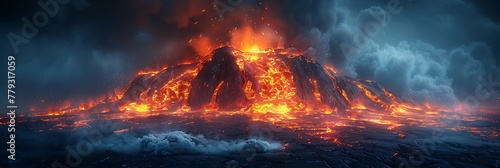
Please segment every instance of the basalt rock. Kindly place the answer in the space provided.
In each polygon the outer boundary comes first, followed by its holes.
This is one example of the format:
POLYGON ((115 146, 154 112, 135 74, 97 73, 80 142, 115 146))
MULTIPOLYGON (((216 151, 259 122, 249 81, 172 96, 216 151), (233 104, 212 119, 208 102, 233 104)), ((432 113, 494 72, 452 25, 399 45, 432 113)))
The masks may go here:
POLYGON ((215 93, 215 100, 219 108, 223 110, 235 110, 243 107, 248 100, 247 99, 243 90, 243 85, 245 81, 244 73, 241 71, 236 63, 236 57, 231 52, 232 49, 228 47, 224 47, 213 51, 211 60, 203 64, 203 67, 195 78, 191 82, 190 90, 187 102, 190 107, 195 110, 199 109, 210 102, 215 93))

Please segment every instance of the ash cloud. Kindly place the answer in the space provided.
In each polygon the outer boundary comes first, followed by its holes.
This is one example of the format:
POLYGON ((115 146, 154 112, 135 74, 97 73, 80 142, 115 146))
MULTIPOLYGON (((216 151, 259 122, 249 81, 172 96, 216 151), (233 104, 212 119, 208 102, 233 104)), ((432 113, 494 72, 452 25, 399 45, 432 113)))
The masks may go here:
MULTIPOLYGON (((340 70, 342 74, 357 78, 373 80, 402 96, 409 97, 421 103, 427 102, 442 106, 453 107, 469 96, 474 96, 478 86, 485 85, 479 81, 479 77, 487 78, 491 74, 493 81, 500 81, 498 55, 500 44, 499 39, 491 37, 500 35, 499 23, 490 12, 483 12, 484 5, 482 2, 468 1, 441 1, 437 2, 421 1, 399 1, 401 6, 401 12, 390 12, 389 1, 376 1, 364 2, 339 0, 326 12, 323 7, 318 7, 308 12, 309 8, 304 8, 302 12, 308 13, 311 18, 329 18, 332 25, 326 27, 314 24, 316 19, 284 19, 289 25, 300 24, 305 28, 305 32, 318 30, 329 38, 309 38, 311 44, 329 42, 329 47, 322 47, 312 46, 316 49, 323 49, 328 54, 320 54, 317 60, 324 64, 332 64, 340 70), (343 44, 353 48, 351 52, 345 52, 343 44), (378 23, 379 27, 368 27, 374 23, 378 23)), ((493 92, 500 88, 495 84, 489 91, 493 95, 479 103, 494 107, 498 102, 498 93, 493 92)), ((315 34, 304 34, 307 39, 315 34)))
MULTIPOLYGON (((420 2, 403 4, 404 10, 399 14, 383 20, 391 21, 380 25, 388 24, 379 35, 359 47, 358 52, 349 55, 345 55, 344 72, 348 75, 355 77, 374 80, 401 95, 410 97, 419 102, 431 102, 442 106, 453 107, 466 98, 475 94, 475 89, 481 84, 479 78, 491 75, 498 81, 499 68, 497 63, 498 59, 493 53, 491 46, 500 46, 497 41, 491 40, 479 31, 491 33, 499 35, 500 31, 490 31, 491 27, 498 27, 497 23, 493 24, 489 18, 477 14, 477 10, 472 3, 459 1, 446 3, 438 2, 432 4, 434 9, 430 9, 429 13, 436 14, 438 18, 429 15, 415 16, 415 6, 431 5, 420 2), (420 33, 406 33, 407 29, 420 29, 420 33), (474 25, 474 27, 464 28, 464 25, 474 25), (472 16, 464 16, 462 12, 466 13, 472 16), (408 19, 405 24, 401 19, 408 19), (456 11, 460 8, 464 11, 456 11), (484 22, 492 23, 484 25, 484 22), (452 36, 449 32, 453 32, 452 36)), ((375 18, 367 18, 367 16, 377 16, 376 12, 384 13, 382 7, 372 7, 361 10, 358 14, 358 25, 364 25, 375 18)), ((490 96, 488 100, 481 102, 486 105, 494 105, 499 94, 490 96)), ((421 10, 418 15, 422 15, 421 10)))
POLYGON ((103 141, 95 146, 99 150, 109 150, 124 153, 132 154, 142 152, 150 152, 156 155, 166 155, 195 153, 206 154, 224 154, 242 152, 249 150, 260 153, 273 151, 281 148, 281 144, 276 142, 270 142, 262 140, 253 139, 245 140, 223 140, 207 139, 201 135, 194 135, 188 134, 182 131, 174 131, 160 134, 151 134, 140 137, 135 137, 124 135, 115 135, 102 140, 103 141))

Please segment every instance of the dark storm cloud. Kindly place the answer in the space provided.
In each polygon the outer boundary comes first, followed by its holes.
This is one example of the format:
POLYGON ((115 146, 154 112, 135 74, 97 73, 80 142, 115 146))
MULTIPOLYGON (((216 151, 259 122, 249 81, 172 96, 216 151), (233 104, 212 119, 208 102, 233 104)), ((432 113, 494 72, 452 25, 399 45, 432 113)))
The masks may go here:
POLYGON ((481 1, 469 0, 469 2, 474 3, 480 13, 483 14, 489 18, 493 21, 497 23, 497 24, 500 23, 500 17, 499 13, 500 1, 494 0, 483 0, 481 1))
MULTIPOLYGON (((451 106, 469 96, 473 96, 477 87, 482 84, 479 79, 491 75, 498 81, 498 55, 496 50, 500 45, 499 37, 500 33, 499 24, 483 13, 476 3, 465 1, 453 1, 413 1, 401 3, 403 9, 401 13, 384 16, 384 12, 389 14, 385 2, 368 6, 359 2, 341 1, 339 7, 349 12, 338 13, 344 18, 348 18, 345 23, 341 23, 333 35, 330 59, 338 66, 343 68, 345 74, 355 77, 374 80, 397 93, 411 97, 418 101, 434 102, 451 106), (356 45, 353 39, 367 32, 362 29, 372 20, 384 25, 380 20, 388 20, 387 26, 383 27, 380 33, 361 45, 356 45), (356 52, 346 54, 337 47, 343 42, 356 46, 356 52), (388 19, 378 19, 372 16, 383 16, 388 19), (353 23, 347 20, 357 20, 353 23)), ((497 99, 498 95, 493 95, 481 103, 493 102, 497 99)))

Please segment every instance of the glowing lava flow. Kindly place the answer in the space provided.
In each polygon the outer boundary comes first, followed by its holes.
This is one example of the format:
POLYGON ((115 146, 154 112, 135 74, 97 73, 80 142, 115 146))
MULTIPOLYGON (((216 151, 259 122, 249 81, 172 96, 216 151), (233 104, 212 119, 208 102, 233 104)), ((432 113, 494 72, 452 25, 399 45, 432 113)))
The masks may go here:
MULTIPOLYGON (((251 46, 252 52, 244 52, 227 47, 223 47, 214 51, 209 58, 204 61, 170 67, 158 71, 140 72, 126 87, 117 100, 107 103, 108 107, 98 111, 104 112, 113 109, 127 112, 150 113, 154 111, 167 111, 171 113, 198 111, 210 112, 219 111, 227 111, 219 107, 223 101, 238 105, 232 111, 245 113, 253 116, 254 120, 265 121, 293 120, 299 116, 314 113, 330 114, 337 115, 339 110, 343 112, 350 112, 348 116, 355 120, 361 111, 391 111, 395 113, 404 113, 410 111, 422 111, 423 107, 417 106, 396 96, 387 90, 379 87, 371 82, 361 81, 337 75, 332 67, 324 67, 297 54, 289 54, 285 49, 277 49, 255 50, 251 46), (199 89, 204 93, 195 93, 193 82, 197 77, 199 82, 199 89), (243 92, 242 96, 232 95, 239 91, 243 92), (189 104, 188 100, 191 95, 194 103, 189 104), (234 65, 236 69, 226 68, 234 65), (229 73, 234 76, 227 77, 229 73), (198 105, 194 110, 193 105, 198 105), (204 74, 199 74, 201 70, 204 74)), ((371 118, 367 121, 383 124, 393 123, 382 119, 371 118)), ((91 105, 80 105, 80 110, 97 110, 91 105)), ((73 112, 77 110, 65 110, 73 112)))
POLYGON ((306 106, 298 100, 296 93, 296 87, 293 81, 293 76, 285 62, 279 58, 273 57, 274 51, 245 53, 237 52, 232 53, 238 56, 238 65, 243 68, 248 67, 256 67, 249 70, 249 73, 253 74, 256 79, 257 83, 253 83, 247 80, 244 86, 246 95, 249 100, 255 102, 245 111, 260 113, 265 113, 270 112, 285 115, 291 111, 297 111, 302 110, 306 106))
MULTIPOLYGON (((451 121, 468 119, 460 114, 445 112, 415 104, 379 86, 374 82, 354 79, 338 75, 333 68, 322 66, 299 55, 291 54, 282 49, 270 49, 251 52, 244 52, 227 47, 223 47, 214 51, 209 58, 204 61, 170 67, 157 71, 139 72, 120 94, 100 97, 96 100, 80 104, 76 107, 72 107, 71 101, 62 104, 60 109, 53 107, 49 108, 42 116, 58 117, 67 114, 76 115, 80 118, 88 118, 91 113, 98 113, 100 118, 111 119, 126 119, 159 115, 163 114, 188 117, 191 113, 208 119, 222 115, 242 114, 249 116, 251 120, 269 122, 276 126, 288 128, 294 130, 309 130, 306 134, 339 144, 345 144, 337 138, 338 130, 343 127, 355 127, 362 129, 367 126, 362 122, 368 122, 393 131, 402 126, 437 127, 447 127, 452 125, 451 121)), ((453 130, 466 130, 486 136, 491 135, 477 128, 465 128, 461 126, 448 127, 453 130)), ((86 126, 89 119, 75 122, 74 126, 86 126)), ((470 120, 488 120, 488 118, 478 116, 470 120)), ((492 136, 499 136, 496 131, 492 136)), ((57 127, 65 127, 64 123, 57 127)))
MULTIPOLYGON (((222 111, 218 107, 224 96, 220 90, 229 88, 234 90, 225 94, 231 95, 240 90, 244 93, 241 102, 232 102, 240 105, 234 111, 249 113, 272 114, 280 118, 269 118, 265 120, 288 119, 296 118, 292 113, 322 112, 328 114, 343 109, 347 111, 358 111, 367 109, 378 110, 384 110, 402 113, 411 110, 422 110, 423 108, 406 101, 396 96, 387 90, 362 81, 338 76, 332 67, 324 67, 299 55, 290 54, 283 49, 254 50, 251 46, 252 52, 244 52, 230 48, 224 47, 214 51, 209 58, 216 57, 215 51, 226 50, 220 53, 231 55, 219 60, 209 59, 197 63, 185 64, 167 68, 158 71, 140 72, 114 100, 106 103, 115 107, 108 107, 106 111, 113 109, 120 111, 133 111, 144 113, 155 111, 185 112, 192 111, 222 111), (196 78, 202 79, 201 90, 207 90, 202 87, 212 88, 211 92, 200 94, 194 93, 192 81, 196 78), (202 97, 203 101, 199 102, 201 109, 192 110, 193 106, 188 103, 188 96, 196 97, 202 97), (221 64, 225 66, 238 65, 236 70, 227 70, 221 64), (230 73, 234 74, 230 79, 223 76, 230 73), (240 82, 230 81, 234 78, 242 78, 240 82), (226 60, 232 57, 236 58, 234 63, 226 60), (208 69, 204 74, 199 74, 203 68, 208 69)), ((64 106, 65 112, 93 109, 97 104, 93 102, 89 104, 80 104, 79 108, 75 110, 69 108, 69 104, 64 106)), ((50 111, 48 115, 57 113, 50 111)))

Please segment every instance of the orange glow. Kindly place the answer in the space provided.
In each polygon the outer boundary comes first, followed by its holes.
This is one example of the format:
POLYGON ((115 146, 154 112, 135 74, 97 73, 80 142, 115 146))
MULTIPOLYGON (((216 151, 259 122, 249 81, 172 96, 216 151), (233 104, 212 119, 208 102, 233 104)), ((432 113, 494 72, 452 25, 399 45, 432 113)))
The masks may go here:
POLYGON ((263 52, 263 50, 270 48, 280 48, 282 38, 273 30, 269 28, 263 28, 260 30, 256 30, 251 27, 247 25, 240 28, 236 28, 230 32, 231 37, 231 41, 230 43, 232 47, 237 48, 243 52, 256 53, 263 52))
POLYGON ((366 89, 361 83, 357 82, 356 81, 356 85, 364 92, 366 97, 367 97, 372 101, 378 103, 381 101, 378 96, 374 94, 369 90, 366 89))
POLYGON ((200 35, 189 40, 188 43, 198 54, 199 57, 200 55, 200 59, 205 59, 205 56, 207 56, 211 53, 213 49, 217 48, 220 45, 215 45, 211 42, 209 38, 200 34, 200 35))
MULTIPOLYGON (((186 102, 190 91, 191 82, 201 70, 203 63, 211 59, 210 55, 213 50, 223 45, 215 43, 210 37, 201 34, 196 37, 191 38, 188 42, 200 57, 195 61, 181 63, 187 65, 183 71, 175 75, 171 72, 166 72, 170 67, 164 67, 160 69, 139 71, 136 76, 154 80, 160 76, 169 76, 166 81, 153 88, 151 82, 144 84, 147 86, 138 96, 137 100, 124 101, 122 105, 118 103, 126 93, 117 92, 101 96, 86 102, 76 103, 72 101, 61 102, 60 106, 49 106, 46 111, 42 112, 44 116, 56 116, 81 111, 90 111, 99 105, 116 103, 116 108, 106 107, 95 110, 100 113, 116 112, 117 108, 120 113, 115 113, 108 118, 129 118, 165 114, 183 115, 195 113, 207 118, 223 114, 241 114, 248 115, 252 121, 261 121, 270 122, 275 125, 297 130, 307 128, 315 130, 310 134, 338 144, 345 144, 337 139, 337 128, 348 126, 367 127, 356 123, 370 123, 389 130, 397 130, 400 126, 415 125, 424 127, 441 126, 443 117, 451 118, 455 116, 442 112, 428 103, 421 106, 405 101, 386 89, 373 89, 372 86, 365 84, 373 81, 360 81, 348 78, 346 83, 352 84, 353 89, 340 88, 335 78, 341 75, 334 67, 325 66, 325 77, 333 80, 340 99, 345 100, 347 104, 347 109, 325 105, 322 99, 329 99, 322 96, 323 86, 313 79, 303 79, 311 85, 312 101, 306 101, 298 96, 297 88, 292 71, 283 58, 297 58, 301 53, 288 53, 282 45, 282 39, 276 31, 269 28, 256 29, 251 26, 245 25, 240 28, 235 28, 228 32, 231 38, 229 45, 242 51, 235 50, 232 54, 236 57, 236 62, 241 73, 251 73, 255 79, 245 81, 241 87, 246 97, 251 103, 246 107, 232 111, 221 111, 215 101, 217 92, 225 82, 219 83, 210 99, 210 102, 197 111, 192 111, 186 102), (307 116, 315 116, 319 123, 312 123, 303 118, 307 116), (354 95, 354 89, 362 91, 354 95)), ((86 122, 75 123, 75 125, 85 126, 86 122)), ((397 135, 402 138, 407 137, 403 132, 397 135)), ((29 110, 34 111, 39 108, 32 106, 29 110)), ((132 87, 130 83, 125 90, 132 87)), ((497 132, 491 136, 499 136, 497 132)), ((119 130, 115 132, 128 131, 126 130, 119 130)))
POLYGON ((148 105, 144 104, 141 104, 131 103, 126 107, 125 108, 126 110, 131 111, 131 110, 139 112, 145 112, 150 111, 150 107, 148 105))
MULTIPOLYGON (((240 57, 239 64, 250 64, 257 68, 254 71, 257 82, 256 86, 260 86, 258 94, 252 87, 253 83, 246 83, 244 89, 248 99, 254 102, 248 111, 259 113, 263 113, 274 112, 282 114, 286 114, 291 111, 297 111, 303 109, 304 106, 299 102, 295 94, 296 90, 293 80, 292 74, 289 69, 283 61, 277 58, 271 56, 271 52, 262 51, 255 53, 250 52, 244 53, 233 53, 240 57)), ((239 67, 244 67, 243 65, 239 67)))

